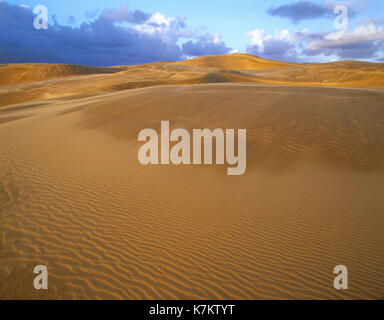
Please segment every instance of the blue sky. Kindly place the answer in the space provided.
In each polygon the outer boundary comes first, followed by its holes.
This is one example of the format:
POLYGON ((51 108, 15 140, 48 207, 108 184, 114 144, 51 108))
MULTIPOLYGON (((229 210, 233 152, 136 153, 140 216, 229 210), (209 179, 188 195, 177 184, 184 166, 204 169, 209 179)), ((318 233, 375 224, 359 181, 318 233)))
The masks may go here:
POLYGON ((374 61, 382 61, 384 57, 384 2, 380 0, 313 1, 309 0, 284 1, 280 0, 259 1, 253 0, 204 0, 186 1, 164 0, 108 0, 68 0, 64 1, 50 0, 8 0, 0 3, 0 15, 12 15, 13 19, 0 24, 0 63, 13 62, 46 62, 83 63, 88 61, 92 64, 100 65, 145 63, 154 61, 186 59, 201 55, 220 54, 235 52, 252 53, 266 58, 296 62, 318 62, 351 59, 374 61), (29 20, 34 18, 32 10, 37 5, 45 5, 49 13, 49 31, 42 30, 37 34, 29 20), (336 4, 344 4, 348 9, 348 29, 336 30, 333 23, 337 15, 332 12, 336 4), (146 15, 148 21, 132 22, 127 14, 136 10, 146 15), (68 57, 54 52, 54 47, 63 47, 63 40, 68 51, 68 57), (23 34, 30 34, 30 43, 24 45, 16 39, 23 34), (31 15, 27 17, 25 12, 21 12, 20 5, 29 6, 31 15), (15 30, 15 23, 20 15, 20 30, 15 30), (39 57, 36 47, 47 49, 39 57), (107 55, 113 56, 117 63, 109 62, 107 55), (89 48, 75 49, 81 46, 86 46, 88 42, 89 48), (74 39, 71 47, 70 38, 74 39), (85 41, 80 40, 84 35, 85 41))

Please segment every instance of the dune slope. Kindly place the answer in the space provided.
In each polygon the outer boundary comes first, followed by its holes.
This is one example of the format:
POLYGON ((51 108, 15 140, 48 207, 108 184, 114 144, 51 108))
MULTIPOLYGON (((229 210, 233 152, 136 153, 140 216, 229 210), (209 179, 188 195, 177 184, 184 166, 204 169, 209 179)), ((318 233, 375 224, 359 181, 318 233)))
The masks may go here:
POLYGON ((0 66, 0 299, 378 299, 383 297, 384 277, 384 201, 382 195, 384 184, 384 65, 351 61, 322 64, 291 64, 261 59, 250 55, 235 54, 200 58, 181 62, 99 68, 81 66, 26 64, 0 66), (171 129, 247 128, 247 168, 245 176, 231 177, 226 174, 226 166, 141 166, 136 158, 140 147, 137 138, 140 129, 151 128, 159 131, 161 120, 170 120, 171 129), (32 288, 34 265, 45 264, 49 271, 49 291, 38 292, 32 288), (336 291, 333 287, 333 268, 340 264, 346 265, 350 271, 349 291, 336 291))
POLYGON ((384 160, 383 91, 374 89, 318 88, 223 83, 216 84, 152 87, 44 100, 34 103, 2 107, 0 116, 0 298, 127 299, 375 299, 382 297, 384 266, 383 210, 384 160), (160 120, 170 120, 172 128, 247 128, 248 165, 246 175, 239 177, 228 177, 224 166, 141 166, 136 159, 138 150, 137 133, 144 128, 159 129, 160 120), (49 270, 49 290, 44 296, 31 289, 33 265, 45 263, 49 270), (350 271, 349 291, 336 291, 333 287, 333 268, 339 264, 347 265, 350 271))

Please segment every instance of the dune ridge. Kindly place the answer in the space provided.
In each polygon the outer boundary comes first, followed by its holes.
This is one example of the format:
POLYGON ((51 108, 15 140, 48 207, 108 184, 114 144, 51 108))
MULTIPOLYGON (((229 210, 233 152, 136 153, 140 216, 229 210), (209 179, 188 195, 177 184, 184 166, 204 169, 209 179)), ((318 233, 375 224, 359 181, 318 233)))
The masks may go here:
POLYGON ((211 67, 223 69, 241 70, 262 69, 275 68, 279 68, 288 67, 294 65, 293 63, 280 62, 278 61, 263 59, 251 54, 227 54, 229 55, 211 56, 206 56, 188 60, 180 62, 174 62, 174 64, 181 65, 199 67, 211 67))
POLYGON ((79 65, 59 64, 37 64, 29 63, 27 64, 6 64, 0 65, 0 85, 17 84, 30 82, 45 81, 45 80, 61 78, 72 76, 92 74, 105 74, 118 72, 120 70, 116 68, 92 67, 79 65))
POLYGON ((230 55, 202 57, 180 62, 173 62, 157 63, 135 66, 121 66, 106 68, 66 65, 12 64, 0 66, 0 107, 13 104, 41 99, 102 92, 109 92, 153 86, 166 85, 184 85, 228 82, 233 83, 250 83, 299 86, 320 86, 368 88, 384 88, 384 64, 352 61, 347 61, 319 64, 296 64, 267 60, 247 54, 232 54, 230 55))

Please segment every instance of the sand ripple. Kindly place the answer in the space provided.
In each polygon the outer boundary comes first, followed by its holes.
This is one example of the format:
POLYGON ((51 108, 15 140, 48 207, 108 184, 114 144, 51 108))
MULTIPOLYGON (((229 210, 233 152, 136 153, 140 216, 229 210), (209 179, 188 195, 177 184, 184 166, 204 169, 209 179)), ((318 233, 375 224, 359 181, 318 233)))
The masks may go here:
POLYGON ((13 116, 29 115, 0 125, 0 298, 123 299, 299 299, 380 298, 383 294, 384 277, 383 196, 383 161, 382 92, 303 88, 293 91, 288 88, 252 87, 245 85, 204 86, 149 88, 69 101, 56 101, 30 109, 9 112, 13 116), (136 162, 138 146, 134 139, 138 127, 170 119, 172 124, 189 127, 247 127, 249 135, 249 168, 245 176, 234 178, 226 176, 222 167, 142 167, 136 162), (49 270, 49 295, 40 296, 30 288, 33 268, 37 264, 46 264, 49 270), (350 272, 350 290, 341 293, 333 289, 333 267, 338 264, 348 265, 350 272))

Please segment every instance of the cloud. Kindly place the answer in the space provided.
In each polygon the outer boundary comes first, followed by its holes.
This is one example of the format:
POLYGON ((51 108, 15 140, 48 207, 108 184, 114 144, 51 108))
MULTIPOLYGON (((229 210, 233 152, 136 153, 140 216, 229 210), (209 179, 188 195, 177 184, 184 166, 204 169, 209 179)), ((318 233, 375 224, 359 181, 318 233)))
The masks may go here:
POLYGON ((186 17, 177 17, 178 22, 180 27, 182 28, 186 28, 186 17))
POLYGON ((149 18, 146 22, 135 27, 135 30, 141 35, 146 35, 151 37, 158 38, 165 42, 170 44, 175 42, 178 39, 182 37, 189 37, 192 35, 190 32, 182 30, 185 26, 185 23, 173 18, 168 18, 158 12, 149 18))
POLYGON ((139 10, 132 11, 126 6, 122 6, 118 9, 112 8, 105 8, 102 12, 100 16, 101 19, 108 20, 112 22, 127 22, 135 24, 140 24, 146 22, 149 18, 150 20, 151 15, 147 13, 145 13, 139 10))
POLYGON ((84 16, 87 20, 92 20, 96 18, 99 14, 101 10, 99 7, 98 9, 88 10, 90 11, 85 11, 84 16))
POLYGON ((345 5, 348 9, 348 15, 350 18, 356 15, 356 10, 360 11, 365 9, 370 0, 358 0, 358 3, 354 0, 344 1, 344 2, 327 1, 323 4, 318 4, 314 2, 307 0, 301 0, 301 1, 294 3, 283 5, 276 7, 272 7, 267 10, 267 13, 273 16, 289 19, 295 24, 303 20, 311 20, 320 18, 335 17, 334 11, 335 5, 345 5))
POLYGON ((198 41, 192 42, 194 41, 189 41, 183 44, 182 49, 183 47, 183 54, 189 58, 206 55, 218 55, 227 54, 233 51, 233 49, 226 46, 226 45, 220 38, 218 34, 210 35, 212 34, 207 34, 198 38, 198 41))
POLYGON ((301 20, 307 20, 319 18, 323 17, 331 13, 330 9, 324 6, 308 1, 300 1, 300 2, 284 5, 276 7, 271 7, 267 12, 271 15, 289 19, 293 22, 296 23, 301 20))
POLYGON ((260 56, 267 59, 277 60, 281 61, 296 62, 297 60, 297 54, 295 42, 298 40, 298 35, 295 33, 290 33, 286 30, 276 31, 274 35, 266 34, 264 30, 258 29, 253 31, 246 34, 247 36, 251 37, 251 42, 247 49, 248 53, 260 56))
POLYGON ((74 16, 72 14, 68 19, 67 24, 70 25, 74 25, 76 24, 76 20, 74 16))
POLYGON ((375 59, 384 48, 384 28, 371 25, 360 26, 352 31, 342 30, 331 32, 310 33, 307 29, 300 32, 290 32, 286 30, 276 31, 274 35, 266 34, 263 30, 257 29, 246 34, 246 35, 252 38, 246 51, 264 58, 292 62, 307 62, 311 60, 311 57, 318 59, 319 56, 333 56, 333 60, 348 59, 375 59))
MULTIPOLYGON (((93 21, 88 21, 76 27, 69 25, 61 25, 56 21, 51 19, 48 30, 34 30, 33 23, 35 16, 30 8, 11 5, 0 0, 0 63, 19 63, 32 62, 81 64, 106 66, 140 64, 161 61, 182 60, 186 55, 179 43, 180 39, 188 38, 193 39, 194 34, 186 29, 185 18, 170 18, 158 13, 152 15, 138 10, 132 11, 124 6, 116 9, 110 8, 105 9, 100 12, 95 11, 86 15, 93 21)), ((201 43, 203 49, 199 52, 212 52, 226 47, 223 42, 211 42, 207 39, 198 39, 197 43, 201 43)))
POLYGON ((322 37, 310 42, 306 47, 304 52, 308 55, 317 55, 321 53, 327 55, 335 54, 341 58, 345 58, 360 59, 373 57, 379 50, 383 48, 384 38, 384 28, 371 24, 369 25, 357 27, 354 31, 350 32, 343 30, 327 33, 322 37))

